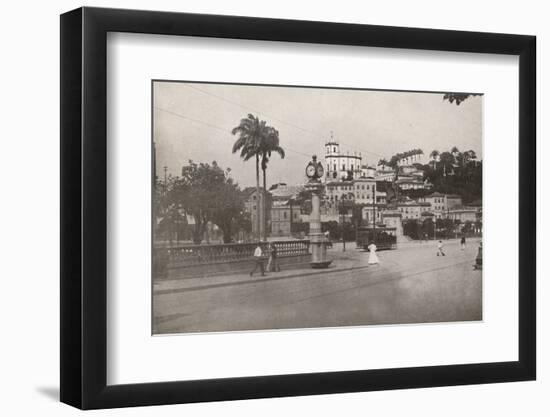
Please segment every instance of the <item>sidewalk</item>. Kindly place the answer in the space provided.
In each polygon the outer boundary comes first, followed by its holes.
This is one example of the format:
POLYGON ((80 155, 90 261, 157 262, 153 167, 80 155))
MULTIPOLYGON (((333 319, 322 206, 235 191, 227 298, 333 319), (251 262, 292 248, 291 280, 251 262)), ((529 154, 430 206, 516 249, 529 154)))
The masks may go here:
MULTIPOLYGON (((161 295, 237 285, 276 281, 286 279, 325 274, 332 274, 344 271, 350 271, 368 267, 368 251, 356 249, 355 243, 351 242, 346 243, 346 252, 342 251, 342 242, 333 242, 333 248, 327 251, 327 257, 333 261, 327 269, 312 269, 308 264, 301 268, 284 270, 277 272, 268 272, 262 277, 258 271, 252 278, 248 273, 236 273, 224 275, 160 280, 153 284, 153 295, 161 295)), ((390 258, 400 257, 400 253, 418 248, 424 248, 433 247, 435 252, 437 241, 432 240, 428 241, 412 241, 399 244, 396 250, 386 251, 381 251, 380 254, 391 252, 390 258)), ((459 246, 459 239, 451 239, 442 241, 448 247, 459 246)), ((472 244, 474 239, 470 239, 468 243, 472 244)), ((252 262, 249 269, 253 268, 252 262)))
MULTIPOLYGON (((346 252, 341 252, 329 251, 328 258, 333 261, 329 267, 325 269, 313 269, 309 266, 304 268, 284 270, 277 272, 266 272, 264 277, 258 272, 251 277, 248 273, 203 277, 165 280, 158 281, 153 284, 153 291, 154 295, 158 295, 189 291, 233 285, 244 284, 248 284, 256 282, 265 282, 296 277, 334 273, 368 267, 368 253, 358 251, 354 248, 346 249, 346 252)), ((251 263, 251 270, 253 266, 251 263)))

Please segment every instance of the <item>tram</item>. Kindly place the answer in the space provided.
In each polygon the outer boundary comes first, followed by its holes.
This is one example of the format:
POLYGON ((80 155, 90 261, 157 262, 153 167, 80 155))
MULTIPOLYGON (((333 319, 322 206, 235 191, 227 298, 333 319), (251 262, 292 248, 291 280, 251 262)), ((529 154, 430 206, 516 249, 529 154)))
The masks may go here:
POLYGON ((373 229, 373 227, 362 226, 358 228, 356 238, 356 246, 368 251, 368 247, 371 243, 375 243, 377 250, 389 250, 397 248, 396 239, 396 227, 384 227, 378 226, 373 229))

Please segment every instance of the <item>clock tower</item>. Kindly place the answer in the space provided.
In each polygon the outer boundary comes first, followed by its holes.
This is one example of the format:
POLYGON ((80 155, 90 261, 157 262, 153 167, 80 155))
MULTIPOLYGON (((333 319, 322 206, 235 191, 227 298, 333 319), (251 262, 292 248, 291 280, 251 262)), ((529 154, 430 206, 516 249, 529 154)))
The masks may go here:
POLYGON ((313 155, 311 160, 306 167, 306 175, 309 179, 305 186, 307 190, 311 191, 311 197, 312 209, 309 218, 309 236, 312 253, 312 259, 310 263, 312 268, 327 268, 332 261, 327 259, 326 251, 327 237, 321 232, 320 203, 320 197, 323 191, 324 187, 320 180, 324 175, 324 169, 321 163, 317 161, 316 155, 313 155))

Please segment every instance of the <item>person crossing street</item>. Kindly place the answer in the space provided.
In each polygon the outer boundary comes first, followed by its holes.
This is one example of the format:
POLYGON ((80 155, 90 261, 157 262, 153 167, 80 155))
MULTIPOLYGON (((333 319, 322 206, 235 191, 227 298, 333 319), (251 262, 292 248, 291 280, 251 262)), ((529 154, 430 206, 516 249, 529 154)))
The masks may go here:
POLYGON ((437 246, 438 250, 437 251, 437 256, 446 256, 443 250, 443 242, 440 240, 439 239, 437 246))

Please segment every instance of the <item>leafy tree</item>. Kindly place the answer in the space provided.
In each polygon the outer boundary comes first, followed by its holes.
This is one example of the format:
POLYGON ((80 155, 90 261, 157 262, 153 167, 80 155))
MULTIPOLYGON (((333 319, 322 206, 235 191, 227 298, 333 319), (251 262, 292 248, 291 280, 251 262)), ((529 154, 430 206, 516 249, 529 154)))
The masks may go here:
POLYGON ((464 224, 463 229, 462 227, 462 232, 466 234, 469 234, 473 232, 473 223, 470 221, 466 221, 464 224))
POLYGON ((411 237, 411 238, 416 240, 421 238, 422 228, 420 223, 415 220, 407 220, 403 222, 403 231, 404 235, 411 237))
MULTIPOLYGON (((232 240, 233 232, 246 223, 246 219, 250 219, 244 209, 244 199, 242 194, 239 190, 237 185, 233 183, 231 179, 227 179, 225 183, 217 187, 217 194, 215 202, 215 207, 211 213, 211 221, 215 224, 222 230, 224 243, 230 243, 232 240)), ((244 226, 244 230, 250 230, 250 227, 244 226)), ((250 224, 249 220, 248 225, 250 224)))
POLYGON ((434 237, 434 223, 431 217, 423 220, 421 227, 421 231, 423 235, 424 236, 428 239, 433 239, 434 237))
POLYGON ((229 170, 222 170, 214 160, 211 165, 206 163, 196 163, 190 160, 188 165, 183 167, 181 177, 175 179, 172 189, 168 192, 168 197, 175 206, 182 209, 194 218, 195 224, 193 232, 193 240, 197 245, 202 241, 208 222, 214 223, 222 230, 224 243, 229 243, 232 237, 232 233, 236 224, 242 224, 242 218, 244 214, 244 198, 237 185, 229 175, 229 170))
POLYGON ((329 221, 327 222, 323 222, 321 225, 321 229, 323 233, 324 233, 328 231, 329 233, 329 238, 332 240, 340 240, 341 238, 341 229, 338 222, 336 221, 329 221))
POLYGON ((155 226, 153 231, 155 240, 157 240, 162 237, 172 243, 177 226, 184 221, 183 217, 179 211, 179 207, 170 198, 170 190, 173 188, 176 178, 170 175, 163 182, 157 178, 153 190, 153 215, 155 226))
POLYGON ((471 96, 478 96, 482 94, 476 93, 445 93, 442 100, 446 100, 452 103, 454 102, 458 106, 464 101, 471 96))
POLYGON ((294 234, 305 235, 309 234, 309 222, 292 222, 290 226, 291 226, 291 233, 294 234))
POLYGON ((294 202, 300 205, 301 212, 308 215, 310 214, 312 209, 311 196, 311 191, 306 189, 304 189, 299 192, 294 199, 294 202))
POLYGON ((440 155, 440 163, 441 167, 443 170, 443 176, 454 173, 455 158, 451 152, 442 152, 440 155))

